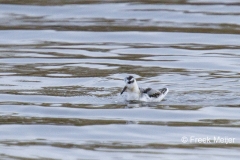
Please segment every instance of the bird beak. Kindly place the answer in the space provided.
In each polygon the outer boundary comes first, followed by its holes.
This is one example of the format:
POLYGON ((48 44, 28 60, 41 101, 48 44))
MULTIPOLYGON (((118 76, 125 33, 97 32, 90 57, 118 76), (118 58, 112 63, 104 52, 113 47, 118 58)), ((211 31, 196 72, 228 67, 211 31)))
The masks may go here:
POLYGON ((122 95, 123 93, 127 88, 127 86, 125 86, 121 92, 122 95))

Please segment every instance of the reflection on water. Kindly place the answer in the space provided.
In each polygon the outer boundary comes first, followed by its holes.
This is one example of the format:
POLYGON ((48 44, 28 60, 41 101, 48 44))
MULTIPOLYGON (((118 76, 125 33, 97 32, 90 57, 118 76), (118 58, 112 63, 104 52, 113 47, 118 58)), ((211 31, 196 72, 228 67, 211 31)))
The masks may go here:
POLYGON ((240 143, 239 130, 240 125, 239 112, 239 82, 240 74, 239 69, 240 47, 239 43, 240 11, 239 2, 233 0, 227 1, 183 1, 179 2, 167 1, 156 2, 135 0, 130 2, 114 1, 70 1, 66 2, 50 1, 8 1, 0 0, 0 59, 0 138, 0 158, 5 159, 64 159, 100 159, 147 159, 199 159, 203 159, 209 156, 213 159, 238 159, 240 143), (165 99, 160 103, 129 103, 124 101, 125 95, 120 96, 120 92, 124 84, 123 78, 129 74, 134 75, 137 79, 141 87, 152 87, 157 88, 168 87, 170 91, 165 99), (202 142, 203 138, 209 138, 210 141, 202 142))

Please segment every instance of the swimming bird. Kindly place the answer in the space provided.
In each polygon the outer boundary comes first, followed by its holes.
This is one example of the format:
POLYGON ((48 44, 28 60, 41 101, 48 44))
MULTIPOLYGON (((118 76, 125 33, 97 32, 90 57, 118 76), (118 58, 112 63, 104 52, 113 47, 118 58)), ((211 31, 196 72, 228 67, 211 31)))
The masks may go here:
POLYGON ((136 79, 132 76, 131 75, 127 77, 124 80, 126 84, 121 93, 122 95, 126 90, 127 94, 127 100, 130 101, 134 100, 138 101, 155 102, 160 102, 167 94, 169 90, 167 89, 169 88, 163 88, 158 90, 150 88, 142 89, 144 88, 139 88, 136 79))

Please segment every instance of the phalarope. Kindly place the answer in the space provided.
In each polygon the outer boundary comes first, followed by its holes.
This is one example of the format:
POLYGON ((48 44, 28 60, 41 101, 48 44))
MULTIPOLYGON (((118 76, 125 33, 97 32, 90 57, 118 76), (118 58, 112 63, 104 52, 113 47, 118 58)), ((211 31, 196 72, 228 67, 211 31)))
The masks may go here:
POLYGON ((167 89, 169 88, 164 88, 157 90, 150 88, 142 89, 144 88, 139 88, 135 78, 133 76, 129 76, 124 79, 124 80, 126 84, 121 93, 122 95, 126 90, 127 94, 127 99, 128 101, 135 100, 139 101, 154 102, 160 102, 167 94, 169 90, 167 89))

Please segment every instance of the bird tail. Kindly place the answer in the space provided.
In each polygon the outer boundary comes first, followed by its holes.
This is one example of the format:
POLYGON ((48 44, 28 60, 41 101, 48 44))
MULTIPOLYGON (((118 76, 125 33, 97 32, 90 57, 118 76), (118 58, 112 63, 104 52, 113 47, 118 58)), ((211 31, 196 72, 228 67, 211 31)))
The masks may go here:
POLYGON ((161 93, 161 94, 166 95, 168 93, 169 89, 167 88, 163 88, 159 90, 161 93))

